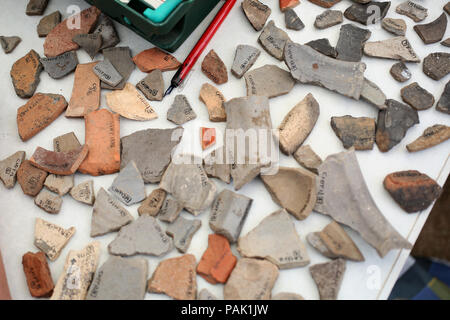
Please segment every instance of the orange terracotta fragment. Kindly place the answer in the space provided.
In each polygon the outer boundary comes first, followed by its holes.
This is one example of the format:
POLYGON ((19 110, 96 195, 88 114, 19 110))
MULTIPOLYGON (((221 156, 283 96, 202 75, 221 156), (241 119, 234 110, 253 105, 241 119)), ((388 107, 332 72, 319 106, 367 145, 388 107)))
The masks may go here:
POLYGON ((232 253, 228 240, 223 236, 216 234, 210 234, 208 237, 208 247, 204 253, 197 267, 197 273, 207 281, 213 284, 220 283, 225 283, 237 263, 237 258, 232 253))
POLYGON ((162 71, 166 71, 175 70, 179 68, 181 64, 175 57, 165 52, 160 49, 155 47, 155 48, 148 49, 141 52, 134 57, 133 60, 136 65, 142 72, 146 72, 148 73, 154 70, 158 69, 162 71))
POLYGON ((31 49, 26 55, 15 62, 12 67, 10 73, 14 88, 17 95, 22 98, 30 98, 34 93, 40 81, 40 74, 43 69, 43 67, 40 61, 40 57, 38 53, 31 49))
POLYGON ((24 194, 31 196, 35 196, 40 192, 44 185, 44 183, 48 175, 46 171, 39 169, 32 165, 29 160, 22 161, 22 163, 17 172, 17 181, 21 187, 24 194))
POLYGON ((283 12, 288 9, 291 9, 299 5, 300 3, 300 1, 298 0, 279 0, 279 5, 282 12, 283 12))
POLYGON ((60 175, 71 175, 75 173, 80 165, 86 157, 88 153, 88 147, 89 146, 85 145, 73 150, 66 152, 58 152, 50 151, 38 146, 34 153, 30 159, 31 164, 36 167, 47 172, 60 175))
POLYGON ((42 252, 35 253, 27 252, 22 259, 22 263, 28 286, 30 293, 33 297, 50 297, 53 292, 54 285, 49 267, 44 253, 42 252))
POLYGON ((221 92, 215 87, 209 83, 205 83, 201 88, 199 98, 206 106, 209 114, 209 118, 211 122, 221 122, 226 121, 226 112, 224 106, 225 98, 221 92))
POLYGON ((52 123, 67 107, 67 102, 62 95, 50 94, 36 93, 28 102, 17 110, 17 122, 19 135, 22 141, 27 141, 52 123))
POLYGON ((90 112, 97 110, 100 104, 100 80, 97 75, 93 71, 93 67, 99 62, 92 62, 94 63, 78 64, 75 73, 74 83, 71 97, 65 115, 67 117, 82 117, 90 112))
POLYGON ((88 146, 90 151, 83 163, 80 166, 78 170, 83 173, 95 176, 110 174, 120 171, 120 122, 118 114, 114 114, 104 108, 100 110, 91 112, 85 116, 85 142, 88 146))
POLYGON ((204 150, 215 144, 216 140, 216 132, 215 128, 211 128, 201 127, 201 140, 202 150, 204 150))
POLYGON ((102 11, 93 6, 84 10, 72 17, 70 17, 58 24, 47 36, 44 43, 44 54, 48 57, 54 57, 62 54, 66 52, 79 49, 79 45, 72 41, 73 37, 79 34, 85 34, 90 33, 95 26, 102 11))

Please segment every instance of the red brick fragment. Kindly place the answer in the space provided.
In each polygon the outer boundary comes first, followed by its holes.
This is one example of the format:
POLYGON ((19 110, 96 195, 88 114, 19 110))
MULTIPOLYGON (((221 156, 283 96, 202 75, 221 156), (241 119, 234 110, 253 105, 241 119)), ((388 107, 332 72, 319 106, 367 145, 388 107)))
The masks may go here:
POLYGON ((49 267, 44 253, 42 252, 35 253, 27 252, 22 259, 22 263, 28 286, 31 295, 38 298, 43 297, 49 297, 53 294, 54 285, 49 267))
POLYGON ((211 128, 201 127, 201 141, 202 149, 204 150, 215 144, 216 140, 216 132, 215 128, 211 128))
POLYGON ((60 175, 71 175, 75 173, 80 165, 86 157, 88 153, 88 147, 89 146, 85 145, 73 150, 66 152, 58 152, 50 151, 40 147, 36 149, 33 155, 30 159, 30 162, 36 167, 47 172, 60 175))
POLYGON ((141 52, 134 57, 133 60, 136 65, 142 72, 146 72, 148 73, 154 70, 158 69, 162 71, 166 71, 175 70, 179 68, 181 64, 175 57, 155 47, 155 48, 148 49, 141 52))

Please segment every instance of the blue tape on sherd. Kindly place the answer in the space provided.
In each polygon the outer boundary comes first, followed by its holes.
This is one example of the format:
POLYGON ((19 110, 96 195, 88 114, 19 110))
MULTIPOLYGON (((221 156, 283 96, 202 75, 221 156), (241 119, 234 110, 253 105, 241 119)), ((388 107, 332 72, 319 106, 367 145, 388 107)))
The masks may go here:
POLYGON ((148 19, 156 23, 159 23, 164 21, 170 14, 182 1, 183 0, 167 0, 160 6, 156 10, 149 8, 147 8, 143 13, 148 19))

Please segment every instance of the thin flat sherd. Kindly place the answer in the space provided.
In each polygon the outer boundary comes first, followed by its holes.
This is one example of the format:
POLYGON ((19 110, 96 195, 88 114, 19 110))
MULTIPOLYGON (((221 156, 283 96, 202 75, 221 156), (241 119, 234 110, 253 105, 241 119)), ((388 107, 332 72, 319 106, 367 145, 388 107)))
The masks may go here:
POLYGON ((120 172, 118 176, 114 180, 112 184, 108 190, 118 199, 123 203, 127 205, 131 205, 143 201, 146 197, 144 181, 134 161, 130 161, 120 172))
POLYGON ((161 180, 160 187, 169 193, 189 212, 196 216, 211 206, 216 194, 216 187, 213 181, 208 178, 201 164, 176 164, 172 162, 168 167, 161 180))
POLYGON ((444 52, 436 52, 430 54, 424 59, 423 64, 423 71, 426 75, 432 79, 437 81, 441 79, 450 73, 450 53, 444 52))
POLYGON ((44 253, 40 252, 36 253, 28 252, 22 256, 22 261, 23 269, 25 274, 29 291, 32 296, 38 298, 51 296, 54 288, 54 285, 49 267, 44 253))
POLYGON ((67 229, 39 218, 36 218, 35 224, 34 235, 34 245, 40 250, 45 253, 49 260, 54 261, 58 258, 61 252, 76 231, 75 226, 67 229))
POLYGON ((133 84, 127 82, 123 90, 117 90, 107 93, 106 96, 107 104, 110 109, 115 112, 126 118, 133 120, 144 121, 156 119, 158 116, 157 114, 147 101, 139 92, 133 84))
POLYGON ((281 292, 277 294, 273 296, 272 295, 272 300, 304 300, 304 299, 301 295, 293 293, 287 292, 281 292))
POLYGON ((182 137, 184 129, 180 126, 172 129, 150 129, 137 131, 130 135, 121 138, 121 161, 120 165, 123 169, 130 161, 134 161, 140 172, 145 183, 158 183, 171 160, 172 151, 177 147, 182 137))
POLYGON ((158 265, 151 278, 148 282, 148 292, 155 293, 163 293, 177 300, 195 300, 197 292, 196 274, 195 270, 196 264, 195 256, 191 254, 187 254, 182 256, 161 261, 158 265))
POLYGON ((203 254, 197 268, 197 274, 199 275, 211 284, 222 283, 226 283, 230 274, 236 265, 237 259, 232 252, 228 240, 223 236, 216 234, 210 234, 208 237, 208 247, 203 254))
POLYGON ((78 201, 89 205, 93 205, 95 200, 95 193, 93 184, 94 184, 93 180, 88 180, 86 181, 81 183, 74 187, 70 190, 70 194, 72 198, 78 201))
POLYGON ((85 116, 85 142, 89 147, 89 152, 86 158, 79 168, 79 172, 96 176, 107 174, 111 174, 119 171, 121 163, 120 146, 120 122, 118 114, 114 114, 104 108, 100 110, 91 112, 85 116))
POLYGON ((384 29, 392 34, 399 36, 405 36, 407 26, 404 20, 402 19, 385 18, 384 20, 383 18, 382 25, 383 29, 384 29))
POLYGON ((370 25, 375 24, 382 20, 386 15, 390 7, 391 3, 390 1, 384 2, 378 2, 372 1, 364 4, 358 3, 353 4, 345 10, 344 15, 347 19, 360 23, 364 25, 370 25))
POLYGON ((415 170, 409 170, 407 171, 394 172, 386 176, 383 183, 385 188, 400 207, 408 213, 412 213, 422 211, 428 208, 442 193, 442 188, 438 185, 436 181, 431 178, 427 175, 415 170))
POLYGON ((46 37, 61 21, 61 13, 58 11, 56 11, 52 13, 43 17, 39 22, 37 26, 37 32, 39 37, 46 37))
POLYGON ((28 98, 32 97, 40 81, 40 74, 42 71, 43 67, 40 61, 40 55, 33 50, 31 50, 23 57, 16 61, 13 65, 11 69, 10 74, 15 91, 17 95, 21 98, 28 98))
POLYGON ((102 187, 97 194, 94 205, 92 215, 90 236, 95 237, 119 230, 122 227, 130 223, 134 220, 130 213, 115 199, 108 194, 102 187))
POLYGON ((283 54, 285 46, 287 41, 290 41, 288 34, 284 31, 276 26, 272 19, 265 27, 258 39, 259 42, 266 51, 271 55, 277 59, 281 61, 283 60, 283 54))
POLYGON ((216 132, 215 128, 211 128, 201 127, 200 130, 200 139, 202 150, 204 150, 211 147, 212 146, 216 143, 216 132))
POLYGON ((342 259, 338 259, 330 262, 319 264, 314 265, 309 268, 309 270, 314 281, 315 282, 319 292, 320 300, 337 300, 340 288, 346 269, 346 261, 342 259))
POLYGON ((307 238, 310 244, 322 254, 331 259, 341 258, 356 261, 363 261, 365 260, 362 254, 354 242, 341 226, 336 221, 332 221, 321 231, 308 234, 307 238))
POLYGON ((78 34, 73 37, 72 41, 79 45, 91 58, 93 60, 100 50, 102 45, 102 39, 101 35, 94 33, 90 33, 92 34, 78 34))
POLYGON ((285 61, 291 71, 292 77, 301 83, 317 85, 350 97, 356 100, 359 100, 364 83, 364 74, 366 67, 365 63, 341 61, 328 57, 319 53, 311 47, 304 45, 296 44, 292 42, 288 42, 285 49, 285 61))
POLYGON ((423 134, 411 143, 406 146, 407 150, 410 152, 415 152, 430 148, 444 142, 450 138, 450 127, 445 125, 436 124, 426 129, 423 134))
POLYGON ((300 4, 300 0, 279 0, 279 6, 281 11, 284 12, 297 6, 300 4))
POLYGON ((231 71, 237 78, 241 78, 253 65, 256 61, 260 55, 261 51, 253 46, 247 45, 238 45, 236 50, 234 59, 231 71))
POLYGON ((218 300, 216 296, 215 296, 208 290, 204 288, 197 294, 197 300, 218 300))
POLYGON ((226 160, 226 147, 224 146, 223 148, 219 148, 213 151, 209 154, 203 159, 203 163, 204 169, 208 176, 208 177, 212 177, 217 178, 228 184, 231 182, 231 166, 226 160))
POLYGON ((244 76, 246 83, 248 96, 267 96, 268 98, 272 98, 287 94, 293 89, 295 82, 289 72, 274 65, 265 65, 265 66, 255 69, 246 73, 244 76))
POLYGON ((31 16, 42 15, 44 12, 48 4, 49 0, 29 0, 29 1, 26 8, 26 15, 31 16))
POLYGON ((133 61, 140 70, 147 73, 152 71, 158 69, 164 72, 165 71, 175 70, 179 68, 181 64, 175 57, 165 52, 158 48, 155 47, 150 49, 145 50, 133 57, 133 61))
POLYGON ((54 57, 66 52, 79 49, 79 45, 71 40, 78 34, 88 34, 94 27, 101 12, 100 10, 93 6, 92 6, 68 18, 60 23, 54 28, 50 32, 47 36, 44 43, 44 54, 48 57, 54 57), (78 26, 76 22, 80 24, 78 26))
POLYGON ((93 63, 82 64, 78 64, 75 70, 75 75, 71 97, 65 115, 67 117, 82 117, 98 109, 100 104, 100 99, 101 95, 100 90, 100 81, 97 75, 93 71, 93 67, 99 62, 91 62, 93 63))
POLYGON ((341 26, 340 31, 339 38, 336 47, 337 56, 336 57, 338 60, 356 62, 360 62, 362 58, 363 54, 363 48, 364 44, 371 36, 372 32, 366 29, 360 28, 352 24, 346 24, 341 26))
POLYGON ((446 85, 444 91, 441 96, 436 106, 436 110, 447 114, 450 114, 450 80, 446 85))
POLYGON ((449 38, 445 39, 445 40, 441 42, 441 45, 448 47, 450 47, 450 38, 449 38))
POLYGON ((284 12, 286 28, 289 29, 297 31, 304 29, 305 26, 297 14, 293 9, 288 9, 284 12))
POLYGON ((318 173, 318 168, 322 162, 322 160, 313 150, 309 145, 303 145, 297 149, 294 153, 293 156, 296 161, 305 168, 316 174, 318 173))
POLYGON ((74 150, 67 152, 56 152, 50 151, 40 147, 37 147, 34 153, 30 159, 30 162, 39 169, 44 170, 50 173, 61 175, 71 175, 75 173, 80 165, 86 157, 88 153, 88 146, 84 145, 74 150))
POLYGON ((48 174, 46 171, 39 169, 32 165, 29 160, 23 160, 17 172, 17 181, 21 187, 24 194, 31 196, 35 196, 40 192, 44 185, 45 180, 48 174))
POLYGON ((261 175, 261 178, 266 188, 275 202, 285 209, 297 219, 302 220, 306 219, 313 210, 316 200, 316 175, 307 170, 300 168, 296 168, 280 167, 276 174, 268 175, 261 175))
POLYGON ((363 90, 361 92, 361 99, 375 106, 379 109, 385 109, 386 107, 386 96, 382 90, 374 83, 366 78, 364 80, 363 90))
POLYGON ((424 20, 428 15, 428 9, 427 9, 420 5, 414 2, 410 1, 406 1, 401 3, 396 7, 396 13, 407 16, 416 22, 419 22, 424 20))
POLYGON ((329 156, 322 164, 319 168, 319 175, 317 179, 317 200, 314 211, 331 216, 336 222, 347 225, 359 233, 363 239, 376 249, 380 257, 384 257, 390 250, 403 248, 408 249, 412 248, 411 244, 397 232, 379 210, 370 194, 363 176, 360 169, 354 149, 329 156))
POLYGON ((376 142, 380 151, 387 152, 401 141, 404 137, 409 128, 419 123, 419 118, 416 110, 395 100, 388 99, 386 102, 387 108, 384 110, 380 110, 378 116, 376 134, 376 142))
POLYGON ((335 48, 331 46, 330 41, 326 38, 321 38, 323 39, 319 39, 307 42, 305 45, 309 46, 320 53, 321 53, 332 58, 336 58, 337 56, 337 52, 335 48))
POLYGON ((274 140, 272 134, 272 125, 268 98, 264 96, 249 96, 251 97, 235 98, 225 103, 225 107, 227 115, 227 122, 225 136, 227 158, 225 162, 231 165, 231 173, 235 190, 238 190, 251 181, 262 172, 270 171, 272 164, 272 158, 277 152, 274 140), (253 148, 244 148, 241 141, 248 135, 253 136, 252 139, 253 148), (230 150, 237 150, 232 155, 230 150), (264 144, 265 148, 260 147, 264 144))
POLYGON ((345 116, 341 117, 331 117, 331 126, 333 130, 342 143, 345 149, 353 147, 357 150, 372 150, 375 140, 375 128, 376 126, 375 119, 364 117, 355 118, 351 116, 345 116))
POLYGON ((122 80, 123 79, 119 72, 115 69, 111 62, 107 59, 104 59, 104 60, 96 64, 93 68, 93 72, 98 76, 101 81, 106 83, 109 85, 113 86, 117 86, 122 80))
POLYGON ((152 216, 156 216, 159 212, 166 198, 166 192, 159 188, 154 190, 150 193, 150 194, 142 203, 138 209, 139 216, 140 215, 144 215, 146 214, 152 216))
POLYGON ((122 77, 121 82, 117 86, 113 87, 101 81, 101 88, 115 90, 120 90, 124 88, 132 72, 135 68, 135 64, 133 62, 130 47, 112 47, 101 50, 104 58, 109 60, 122 77))
POLYGON ((53 214, 57 214, 60 210, 62 205, 63 199, 59 195, 49 192, 44 189, 42 190, 41 190, 39 194, 35 197, 34 202, 36 205, 48 213, 53 214))
POLYGON ((442 13, 440 17, 433 21, 427 24, 419 24, 414 26, 414 29, 419 36, 425 44, 430 44, 435 43, 441 41, 445 33, 447 26, 447 17, 445 13, 442 13))
POLYGON ((102 41, 101 50, 112 47, 116 46, 120 41, 120 39, 117 33, 112 20, 108 16, 103 13, 101 13, 98 19, 97 24, 93 33, 101 35, 102 41))
POLYGON ((411 79, 411 72, 403 62, 399 62, 397 63, 396 63, 391 67, 390 72, 391 75, 396 81, 401 82, 405 82, 411 79))
POLYGON ((172 198, 166 197, 162 205, 158 215, 158 219, 165 222, 170 223, 174 222, 178 217, 183 209, 183 206, 177 201, 172 198))
POLYGON ((75 70, 79 62, 78 61, 77 55, 75 51, 70 51, 57 56, 52 58, 48 58, 44 57, 40 59, 45 71, 49 74, 50 77, 54 79, 58 79, 62 78, 70 73, 75 70))
POLYGON ((72 188, 74 184, 74 177, 73 175, 63 176, 51 174, 45 179, 44 186, 48 188, 51 191, 58 194, 60 196, 62 196, 68 193, 72 188))
POLYGON ((162 101, 164 93, 164 82, 161 70, 158 69, 151 72, 144 78, 136 84, 136 88, 140 90, 148 100, 155 101, 162 101))
POLYGON ((114 256, 110 256, 106 262, 100 267, 93 280, 86 297, 86 300, 143 300, 146 292, 148 272, 148 261, 142 258, 136 258, 128 259, 114 256))
POLYGON ((415 109, 419 111, 424 110, 431 108, 435 104, 435 100, 432 94, 425 89, 420 86, 417 82, 415 82, 401 89, 401 96, 403 101, 407 103, 415 109))
POLYGON ((256 0, 244 0, 242 3, 242 8, 246 17, 256 31, 262 30, 267 20, 271 13, 271 9, 266 5, 256 0))
POLYGON ((121 228, 116 238, 108 246, 109 253, 113 255, 128 256, 139 254, 161 256, 170 251, 173 247, 173 243, 171 238, 167 236, 155 218, 148 215, 141 215, 138 219, 127 225, 121 228))
POLYGON ((224 106, 225 99, 222 93, 215 87, 208 83, 202 85, 199 96, 199 99, 204 103, 207 108, 209 116, 209 120, 212 122, 221 122, 226 121, 226 114, 224 106))
POLYGON ((56 284, 51 300, 84 300, 86 296, 95 274, 98 265, 100 253, 100 242, 95 241, 90 243, 81 250, 71 250, 66 258, 64 269, 56 284))
POLYGON ((0 161, 0 179, 3 183, 6 188, 9 189, 13 188, 15 186, 17 177, 17 172, 22 163, 25 159, 25 155, 26 155, 25 151, 17 151, 17 152, 4 159, 0 161))
POLYGON ((317 16, 315 20, 314 25, 317 29, 325 29, 339 24, 343 22, 343 14, 341 11, 337 10, 332 10, 328 9, 330 10, 325 10, 324 12, 317 16))
POLYGON ((224 300, 271 300, 271 293, 279 274, 277 266, 270 262, 265 260, 243 258, 238 260, 237 264, 224 287, 224 300))
POLYGON ((311 2, 315 4, 324 8, 329 8, 340 2, 342 0, 309 0, 309 2, 311 2))
POLYGON ((365 55, 372 57, 382 58, 395 60, 399 60, 403 62, 420 62, 420 59, 412 48, 410 43, 403 35, 398 37, 390 38, 386 40, 365 43, 363 51, 365 55))
POLYGON ((226 189, 224 189, 218 196, 212 206, 209 222, 209 226, 214 232, 227 238, 232 243, 237 242, 244 223, 252 204, 253 199, 226 189))
POLYGON ((186 253, 190 245, 192 239, 195 234, 201 226, 201 221, 196 219, 190 220, 184 218, 180 216, 171 224, 167 228, 166 232, 169 236, 173 237, 174 245, 180 253, 186 253))
POLYGON ((306 97, 290 110, 288 114, 284 118, 278 129, 279 131, 279 137, 280 149, 284 154, 289 155, 293 153, 302 145, 313 129, 320 114, 320 110, 319 105, 312 94, 309 93, 306 97))
POLYGON ((211 80, 215 83, 220 85, 228 82, 228 72, 226 67, 224 63, 215 51, 211 50, 205 57, 202 63, 201 68, 202 72, 211 80))
POLYGON ((54 151, 57 152, 68 152, 72 150, 74 150, 80 147, 81 145, 78 139, 74 133, 75 132, 70 132, 63 135, 57 137, 53 139, 53 143, 54 151))
POLYGON ((310 262, 308 254, 305 246, 301 240, 289 215, 285 210, 279 210, 266 217, 252 230, 244 236, 239 238, 237 249, 242 257, 253 258, 261 258, 266 259, 275 264, 279 269, 288 269, 306 266, 310 262))
POLYGON ((67 108, 67 102, 62 95, 52 94, 36 93, 26 104, 17 109, 17 123, 19 135, 22 141, 27 141, 51 124, 67 108))
POLYGON ((167 112, 167 120, 168 120, 178 125, 182 125, 187 122, 197 118, 197 116, 195 112, 192 108, 186 96, 181 94, 176 96, 171 106, 167 112))
POLYGON ((18 45, 22 40, 20 37, 16 36, 0 36, 0 44, 3 50, 6 54, 11 53, 18 45))

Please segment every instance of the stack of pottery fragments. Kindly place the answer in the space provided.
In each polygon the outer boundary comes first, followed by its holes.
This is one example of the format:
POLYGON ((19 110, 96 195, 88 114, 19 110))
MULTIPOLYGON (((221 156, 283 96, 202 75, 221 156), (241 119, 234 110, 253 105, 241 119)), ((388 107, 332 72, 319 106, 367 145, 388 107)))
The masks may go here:
MULTIPOLYGON (((65 268, 54 285, 47 260, 55 261, 75 232, 39 218, 35 221, 35 245, 40 251, 23 255, 23 265, 31 296, 55 299, 143 299, 146 292, 163 293, 175 299, 216 299, 206 288, 197 293, 196 274, 212 284, 224 284, 224 299, 303 299, 300 295, 286 292, 272 296, 271 292, 281 270, 310 265, 308 252, 295 227, 294 220, 306 220, 313 210, 333 219, 324 229, 306 235, 307 243, 331 261, 308 267, 322 299, 337 299, 348 261, 364 261, 364 256, 342 225, 354 230, 383 257, 392 249, 411 249, 411 244, 396 231, 378 208, 368 189, 354 152, 373 149, 375 143, 381 152, 388 152, 404 138, 409 128, 419 123, 419 112, 435 106, 435 98, 415 81, 401 89, 402 102, 387 98, 377 85, 365 77, 366 64, 361 61, 363 55, 397 61, 389 71, 396 81, 405 82, 413 76, 405 63, 420 63, 420 59, 405 36, 406 24, 403 19, 385 18, 392 3, 354 0, 344 13, 331 9, 339 0, 308 0, 326 10, 315 19, 314 27, 324 29, 341 24, 337 47, 332 47, 327 39, 319 39, 303 44, 292 41, 287 33, 269 20, 273 10, 259 0, 242 0, 242 9, 251 26, 260 33, 258 40, 262 48, 275 59, 286 62, 287 70, 271 64, 250 70, 263 51, 247 44, 237 46, 231 72, 234 77, 246 79, 247 96, 227 100, 215 85, 206 82, 199 89, 199 98, 205 104, 211 122, 225 122, 227 129, 272 130, 269 99, 289 93, 297 83, 316 85, 356 100, 362 100, 379 109, 378 119, 347 116, 331 118, 331 126, 346 151, 328 156, 324 161, 305 142, 320 116, 319 102, 309 93, 291 109, 279 126, 278 142, 282 154, 295 157, 301 168, 280 167, 275 174, 264 174, 272 162, 261 158, 254 163, 220 162, 221 148, 217 149, 204 159, 195 159, 188 164, 172 161, 172 155, 183 136, 183 124, 198 117, 186 97, 178 94, 167 113, 167 119, 178 126, 174 128, 148 129, 120 137, 120 117, 141 121, 156 119, 157 114, 148 101, 162 101, 165 88, 162 73, 180 67, 176 58, 156 48, 147 49, 133 57, 130 48, 116 46, 120 41, 112 21, 93 6, 78 13, 81 28, 72 29, 58 11, 43 17, 37 27, 38 36, 45 37, 43 58, 33 49, 11 67, 11 76, 16 94, 27 101, 17 112, 18 135, 25 142, 41 132, 63 113, 70 118, 85 118, 85 143, 81 144, 73 132, 53 138, 53 151, 38 147, 28 160, 24 151, 18 151, 0 162, 0 177, 6 188, 13 188, 17 180, 26 195, 33 197, 36 205, 50 214, 59 213, 66 193, 78 201, 93 207, 90 236, 94 238, 116 231, 117 237, 108 245, 109 259, 97 269, 101 245, 97 240, 67 254, 65 268), (250 232, 241 236, 241 231, 254 200, 229 189, 218 190, 212 177, 231 184, 238 190, 259 176, 279 209, 266 217, 250 232), (210 210, 208 246, 200 260, 187 253, 192 239, 201 226, 200 219, 186 219, 180 214, 184 209, 195 217, 210 210), (56 80, 75 72, 73 90, 69 103, 62 95, 36 92, 43 70, 56 80), (102 188, 95 194, 92 178, 74 186, 75 172, 95 176, 118 173, 108 190, 102 188), (130 259, 122 258, 138 255, 163 256, 175 248, 181 253, 179 257, 162 260, 149 279, 147 260, 141 257, 130 259), (382 41, 369 41, 372 33, 362 26, 378 23, 394 36, 382 41), (101 53, 104 59, 79 65, 76 52, 81 47, 93 59, 101 53), (136 66, 148 75, 134 86, 127 81, 136 66), (126 206, 138 203, 139 218, 135 219, 126 206), (106 90, 107 108, 99 109, 102 88, 106 90), (144 184, 160 184, 147 196, 144 184), (381 14, 374 18, 367 9, 375 5, 381 14), (230 249, 234 243, 241 257, 236 257, 230 249), (353 22, 343 24, 345 18, 353 22)), ((441 187, 425 174, 411 170, 391 173, 384 179, 384 188, 407 213, 423 211, 441 194, 441 187)), ((410 153, 434 147, 450 138, 450 127, 436 123, 406 147, 410 153)), ((432 22, 414 25, 414 30, 426 44, 440 42, 445 32, 450 7, 447 3, 443 13, 432 22)), ((433 52, 423 59, 423 72, 436 82, 450 73, 450 52, 433 52)), ((216 86, 228 83, 228 70, 216 51, 211 50, 202 61, 201 70, 216 86)), ((286 29, 301 31, 305 26, 294 9, 300 0, 279 0, 280 8, 285 15, 286 29)), ((427 9, 411 1, 404 1, 394 9, 418 24, 428 16, 427 9)), ((450 81, 435 108, 444 114, 450 114, 450 81)), ((201 128, 202 149, 214 146, 216 133, 214 128, 201 128)), ((29 0, 27 15, 43 15, 48 1, 29 0)), ((5 54, 11 52, 21 42, 19 37, 0 37, 5 54)), ((441 44, 449 47, 449 38, 441 44)))

